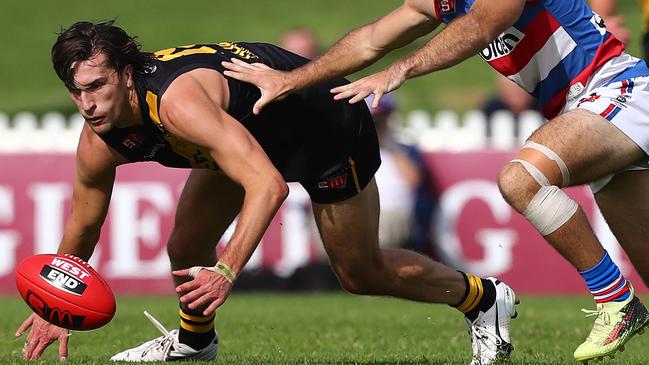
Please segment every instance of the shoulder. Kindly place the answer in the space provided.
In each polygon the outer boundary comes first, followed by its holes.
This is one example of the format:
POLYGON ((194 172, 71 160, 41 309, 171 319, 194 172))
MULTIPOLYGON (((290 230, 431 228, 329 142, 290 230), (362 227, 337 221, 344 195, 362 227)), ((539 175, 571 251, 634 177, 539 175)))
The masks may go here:
POLYGON ((160 102, 160 116, 163 121, 173 120, 189 112, 204 108, 214 108, 226 110, 229 103, 229 96, 228 83, 221 73, 213 69, 199 68, 186 72, 179 76, 169 85, 160 102))

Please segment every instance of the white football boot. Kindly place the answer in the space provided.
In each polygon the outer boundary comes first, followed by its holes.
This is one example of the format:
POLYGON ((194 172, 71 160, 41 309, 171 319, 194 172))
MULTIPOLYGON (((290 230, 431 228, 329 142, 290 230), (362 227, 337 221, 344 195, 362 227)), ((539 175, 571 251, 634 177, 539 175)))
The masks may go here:
POLYGON ((477 318, 473 321, 465 317, 472 344, 473 356, 471 365, 489 365, 499 360, 508 358, 513 350, 509 333, 510 321, 517 316, 515 305, 518 301, 514 292, 508 285, 494 278, 487 278, 494 283, 496 290, 496 298, 493 305, 485 312, 480 312, 477 318))
POLYGON ((179 342, 178 337, 178 330, 167 331, 162 324, 147 312, 145 311, 145 315, 163 335, 155 339, 145 342, 134 348, 126 350, 115 355, 109 360, 114 361, 137 362, 172 361, 195 360, 211 361, 216 358, 218 350, 218 333, 208 346, 200 350, 196 350, 189 346, 179 342))

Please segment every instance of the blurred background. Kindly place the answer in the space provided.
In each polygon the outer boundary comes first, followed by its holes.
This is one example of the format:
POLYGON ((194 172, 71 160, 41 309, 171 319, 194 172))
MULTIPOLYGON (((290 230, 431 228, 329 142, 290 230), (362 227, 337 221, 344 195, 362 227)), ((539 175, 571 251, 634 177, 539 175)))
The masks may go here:
MULTIPOLYGON (((147 52, 187 44, 227 41, 258 41, 278 44, 309 57, 314 57, 351 29, 374 20, 398 5, 398 1, 379 0, 281 1, 251 0, 243 2, 197 0, 182 2, 168 0, 146 1, 46 1, 14 2, 4 0, 0 14, 0 44, 4 47, 0 59, 0 292, 14 293, 13 272, 20 259, 38 252, 55 252, 69 208, 76 142, 83 120, 78 117, 63 85, 52 70, 49 55, 58 30, 80 20, 96 21, 113 19, 130 34, 137 36, 147 52)), ((480 275, 498 275, 523 291, 535 293, 583 293, 584 287, 572 269, 499 196, 495 180, 500 167, 511 159, 517 148, 544 120, 531 100, 508 96, 506 82, 497 78, 489 66, 477 56, 456 67, 409 81, 374 111, 381 138, 383 166, 377 178, 383 206, 381 245, 410 248, 480 275), (548 265, 556 269, 542 280, 533 280, 536 272, 545 272, 548 265)), ((175 204, 187 172, 153 165, 120 167, 109 216, 92 262, 120 293, 135 292, 172 293, 164 247, 173 219, 175 204)), ((291 195, 269 230, 236 289, 334 290, 339 287, 328 268, 311 221, 308 197, 299 186, 291 185, 291 195)), ((571 195, 585 208, 604 244, 636 284, 641 284, 600 216, 587 188, 571 188, 571 195)), ((628 44, 628 52, 641 58, 642 20, 637 1, 618 1, 618 10, 631 37, 628 44)), ((349 77, 355 79, 380 69, 426 42, 425 38, 394 52, 367 70, 349 77)))

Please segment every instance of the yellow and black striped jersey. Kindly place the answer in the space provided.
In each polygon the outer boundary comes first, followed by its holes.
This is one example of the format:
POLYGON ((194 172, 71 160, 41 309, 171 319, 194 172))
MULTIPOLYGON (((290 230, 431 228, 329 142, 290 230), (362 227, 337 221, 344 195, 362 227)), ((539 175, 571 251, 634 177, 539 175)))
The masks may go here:
MULTIPOLYGON (((345 101, 335 101, 329 91, 333 87, 346 83, 343 79, 306 89, 269 105, 258 115, 252 114, 252 107, 261 94, 255 86, 228 78, 230 98, 227 112, 241 123, 257 140, 276 167, 287 181, 300 181, 316 179, 346 163, 356 140, 364 128, 374 128, 370 114, 364 103, 351 105, 345 101)), ((143 73, 135 75, 135 84, 144 124, 132 127, 113 129, 100 137, 130 161, 156 161, 169 167, 219 169, 208 152, 176 137, 167 131, 159 116, 160 100, 171 83, 182 74, 198 68, 208 68, 223 73, 221 62, 235 57, 250 62, 262 62, 275 69, 290 70, 305 64, 308 60, 276 46, 262 43, 223 42, 216 44, 200 44, 171 48, 155 52, 155 59, 143 73)))

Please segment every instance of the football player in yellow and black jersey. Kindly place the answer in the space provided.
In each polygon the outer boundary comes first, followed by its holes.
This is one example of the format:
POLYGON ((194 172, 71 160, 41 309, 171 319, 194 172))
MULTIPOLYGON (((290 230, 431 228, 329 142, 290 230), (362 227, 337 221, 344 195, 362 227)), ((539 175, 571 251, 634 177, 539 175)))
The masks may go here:
MULTIPOLYGON (((90 259, 107 212, 117 165, 141 161, 156 161, 167 166, 192 169, 177 207, 175 227, 169 239, 168 251, 180 298, 180 329, 165 333, 161 337, 115 355, 111 360, 130 361, 210 360, 216 357, 218 341, 213 322, 216 309, 226 300, 239 271, 244 267, 288 192, 287 182, 300 182, 312 197, 314 215, 331 263, 344 288, 356 294, 387 295, 414 300, 455 305, 469 316, 493 304, 495 297, 493 283, 455 270, 407 250, 381 250, 378 245, 378 194, 373 176, 380 163, 376 132, 367 107, 333 100, 328 90, 347 82, 343 79, 295 93, 254 116, 251 109, 261 93, 255 86, 224 77, 221 62, 233 59, 289 71, 309 61, 270 44, 225 42, 169 48, 155 53, 142 53, 136 41, 111 22, 98 23, 80 22, 61 32, 52 50, 52 64, 86 123, 79 140, 71 216, 67 222, 59 252, 90 259), (214 245, 237 215, 239 219, 233 236, 217 262, 214 245)), ((18 330, 19 335, 31 327, 23 356, 37 360, 48 345, 59 339, 59 357, 67 358, 67 332, 31 315, 18 330)), ((507 317, 514 315, 513 306, 507 309, 507 317)))

